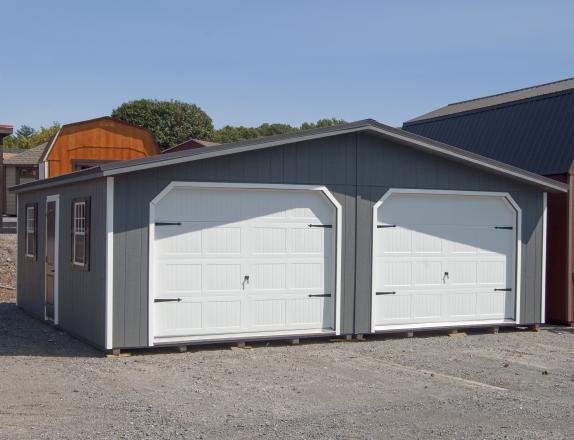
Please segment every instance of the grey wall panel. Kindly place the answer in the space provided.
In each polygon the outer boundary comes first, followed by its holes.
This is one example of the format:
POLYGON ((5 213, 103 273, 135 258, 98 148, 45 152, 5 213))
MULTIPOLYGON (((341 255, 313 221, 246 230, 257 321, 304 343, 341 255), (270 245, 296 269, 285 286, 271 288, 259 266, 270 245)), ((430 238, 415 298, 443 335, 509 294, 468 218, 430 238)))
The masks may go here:
POLYGON ((20 198, 18 221, 19 232, 18 249, 18 296, 19 306, 40 319, 44 318, 44 270, 45 248, 45 205, 47 195, 60 195, 59 214, 59 271, 58 275, 59 289, 59 325, 67 331, 99 347, 105 347, 105 303, 106 269, 106 187, 104 178, 79 184, 30 193, 22 194, 20 198), (71 203, 75 197, 89 197, 91 202, 90 271, 77 270, 71 266, 71 203), (25 218, 23 204, 29 202, 38 203, 39 210, 38 223, 38 261, 32 264, 24 256, 24 239, 23 235, 25 218))
POLYGON ((491 174, 424 152, 402 146, 371 135, 360 134, 358 142, 357 237, 357 283, 355 303, 355 332, 362 333, 370 331, 371 303, 372 231, 372 212, 373 206, 389 188, 430 189, 509 192, 522 211, 521 308, 521 323, 526 324, 540 323, 541 289, 542 218, 542 191, 499 175, 491 174))
POLYGON ((114 348, 148 346, 148 237, 149 205, 152 199, 172 181, 197 181, 300 184, 316 184, 325 185, 343 206, 342 281, 342 301, 344 313, 341 324, 343 333, 352 333, 354 317, 354 292, 355 226, 356 134, 352 134, 321 140, 226 156, 191 163, 121 175, 115 177, 114 242, 114 348))

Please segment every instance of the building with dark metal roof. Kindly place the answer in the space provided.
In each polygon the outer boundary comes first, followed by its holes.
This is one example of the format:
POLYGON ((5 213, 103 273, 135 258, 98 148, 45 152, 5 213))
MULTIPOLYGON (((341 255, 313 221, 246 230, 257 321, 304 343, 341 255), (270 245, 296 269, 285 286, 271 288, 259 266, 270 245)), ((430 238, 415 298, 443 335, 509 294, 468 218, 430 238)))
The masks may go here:
POLYGON ((482 156, 370 120, 99 165, 82 171, 17 186, 19 213, 17 304, 30 314, 53 323, 105 350, 260 339, 312 337, 462 327, 536 326, 544 321, 544 256, 545 206, 548 193, 566 193, 566 184, 482 156))
MULTIPOLYGON (((403 125, 404 130, 450 144, 466 150, 564 182, 572 186, 572 166, 574 158, 574 77, 564 80, 451 104, 406 121, 403 125)), ((574 322, 574 300, 572 244, 572 230, 574 226, 572 215, 572 196, 554 195, 549 197, 549 206, 548 265, 554 269, 549 274, 547 289, 553 294, 548 297, 548 319, 561 322, 574 322)))

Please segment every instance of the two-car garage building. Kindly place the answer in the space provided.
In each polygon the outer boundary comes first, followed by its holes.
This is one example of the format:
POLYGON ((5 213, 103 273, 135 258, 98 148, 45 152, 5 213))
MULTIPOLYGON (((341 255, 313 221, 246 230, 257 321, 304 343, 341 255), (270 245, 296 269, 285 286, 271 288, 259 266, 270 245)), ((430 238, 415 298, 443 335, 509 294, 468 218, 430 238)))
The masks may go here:
POLYGON ((366 119, 345 125, 116 163, 17 187, 19 209, 17 305, 35 316, 49 320, 104 350, 224 340, 366 333, 404 329, 493 325, 534 325, 543 322, 546 192, 566 192, 566 187, 558 182, 366 119))

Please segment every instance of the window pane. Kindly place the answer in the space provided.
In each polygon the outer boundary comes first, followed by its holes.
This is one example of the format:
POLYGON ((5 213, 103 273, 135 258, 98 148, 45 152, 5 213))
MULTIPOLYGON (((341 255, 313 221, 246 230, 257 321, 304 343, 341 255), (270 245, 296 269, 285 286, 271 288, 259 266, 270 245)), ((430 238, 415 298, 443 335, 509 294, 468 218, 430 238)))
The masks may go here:
POLYGON ((77 235, 75 236, 74 247, 74 263, 80 264, 84 264, 85 260, 85 236, 81 235, 77 235))

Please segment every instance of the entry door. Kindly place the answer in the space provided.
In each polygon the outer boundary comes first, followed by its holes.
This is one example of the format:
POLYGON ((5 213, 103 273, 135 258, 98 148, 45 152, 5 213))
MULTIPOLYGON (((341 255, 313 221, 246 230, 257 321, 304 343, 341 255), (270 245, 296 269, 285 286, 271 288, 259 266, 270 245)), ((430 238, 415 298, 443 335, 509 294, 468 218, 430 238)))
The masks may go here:
POLYGON ((45 273, 45 316, 47 320, 55 321, 55 305, 56 257, 56 223, 57 201, 53 200, 46 203, 46 238, 45 273))
POLYGON ((471 196, 461 195, 405 194, 395 193, 385 200, 376 212, 377 225, 374 234, 374 326, 417 325, 470 321, 515 320, 516 238, 516 212, 504 197, 471 196))
POLYGON ((171 190, 156 206, 154 253, 154 334, 155 338, 197 336, 313 332, 334 331, 335 245, 335 209, 321 192, 300 190, 214 189, 183 188, 171 190))

